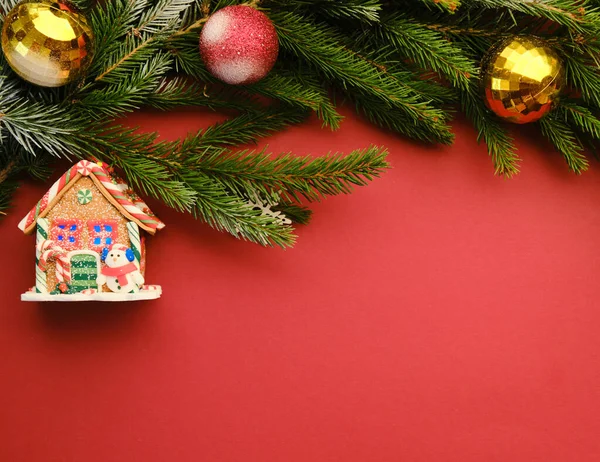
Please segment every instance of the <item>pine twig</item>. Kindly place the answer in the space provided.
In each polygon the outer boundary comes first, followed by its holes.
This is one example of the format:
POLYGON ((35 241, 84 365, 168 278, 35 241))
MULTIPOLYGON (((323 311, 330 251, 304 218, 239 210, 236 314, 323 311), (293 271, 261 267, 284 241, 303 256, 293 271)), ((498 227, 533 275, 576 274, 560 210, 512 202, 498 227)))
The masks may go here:
POLYGON ((540 120, 539 122, 542 133, 554 144, 558 151, 562 153, 570 169, 576 174, 580 174, 588 169, 589 163, 583 153, 584 149, 576 134, 569 126, 559 119, 557 115, 550 114, 540 120))
POLYGON ((446 115, 443 111, 433 107, 416 95, 412 89, 399 81, 382 76, 377 66, 357 53, 340 44, 342 40, 334 30, 293 13, 272 13, 271 17, 277 29, 281 45, 284 49, 309 63, 329 78, 338 81, 343 88, 350 88, 383 100, 391 107, 396 107, 417 123, 421 130, 429 131, 432 137, 442 140, 450 131, 444 122, 446 115))

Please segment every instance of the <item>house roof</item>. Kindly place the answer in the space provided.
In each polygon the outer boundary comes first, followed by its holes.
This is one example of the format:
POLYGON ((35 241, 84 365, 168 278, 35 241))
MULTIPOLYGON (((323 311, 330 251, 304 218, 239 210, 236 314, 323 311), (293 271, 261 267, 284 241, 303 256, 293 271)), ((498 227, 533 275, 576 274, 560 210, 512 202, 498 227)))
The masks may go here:
POLYGON ((141 228, 152 234, 166 226, 152 212, 144 202, 129 187, 125 182, 110 172, 103 164, 82 160, 69 169, 57 180, 36 205, 21 221, 18 226, 27 235, 35 229, 38 218, 45 217, 66 192, 83 176, 87 176, 94 182, 105 198, 115 206, 125 217, 134 222, 141 228))

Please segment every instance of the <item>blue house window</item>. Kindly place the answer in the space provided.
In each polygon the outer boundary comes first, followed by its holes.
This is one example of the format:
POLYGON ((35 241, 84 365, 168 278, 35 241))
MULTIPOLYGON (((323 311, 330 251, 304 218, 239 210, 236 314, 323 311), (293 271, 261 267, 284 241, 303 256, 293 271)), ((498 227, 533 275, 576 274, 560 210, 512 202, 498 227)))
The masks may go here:
POLYGON ((96 220, 88 222, 89 244, 91 248, 99 252, 103 248, 112 245, 116 240, 118 236, 118 223, 114 220, 96 220))
POLYGON ((71 220, 57 219, 53 221, 50 234, 50 238, 60 244, 60 246, 67 250, 74 250, 80 248, 80 236, 82 228, 81 223, 77 220, 71 220))

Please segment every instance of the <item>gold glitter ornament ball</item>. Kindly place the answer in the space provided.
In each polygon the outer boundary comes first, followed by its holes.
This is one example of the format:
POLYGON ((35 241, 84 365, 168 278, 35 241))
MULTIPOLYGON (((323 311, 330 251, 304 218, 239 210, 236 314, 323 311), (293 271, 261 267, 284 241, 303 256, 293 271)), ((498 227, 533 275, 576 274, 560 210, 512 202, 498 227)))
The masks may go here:
POLYGON ((505 120, 515 123, 524 124, 538 120, 550 111, 560 92, 564 79, 564 70, 562 62, 557 53, 544 41, 535 37, 515 36, 502 41, 492 48, 483 59, 481 67, 482 83, 485 103, 494 113, 505 120))
POLYGON ((91 62, 92 56, 92 33, 85 17, 72 5, 64 1, 56 2, 26 0, 17 4, 6 16, 2 30, 2 49, 7 62, 16 73, 26 81, 45 87, 60 87, 81 77, 91 62))

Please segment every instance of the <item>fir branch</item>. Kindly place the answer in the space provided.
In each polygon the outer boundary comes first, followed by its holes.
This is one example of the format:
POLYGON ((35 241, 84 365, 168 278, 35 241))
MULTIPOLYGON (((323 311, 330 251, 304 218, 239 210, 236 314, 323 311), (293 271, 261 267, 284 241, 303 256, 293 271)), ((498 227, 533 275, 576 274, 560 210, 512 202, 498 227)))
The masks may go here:
POLYGON ((90 21, 94 33, 95 41, 95 55, 90 71, 90 75, 96 75, 101 72, 110 56, 118 52, 122 39, 126 36, 131 33, 134 25, 138 20, 143 11, 148 5, 147 0, 111 0, 97 5, 91 12, 90 21))
POLYGON ((272 210, 276 212, 278 211, 282 213, 293 222, 298 224, 305 225, 309 224, 312 216, 312 211, 305 207, 296 204, 283 202, 276 205, 272 206, 272 210))
POLYGON ((20 0, 0 0, 0 18, 4 19, 4 18, 8 12, 14 8, 19 1, 20 0))
POLYGON ((242 111, 255 111, 259 110, 259 105, 250 98, 239 97, 236 93, 228 92, 215 87, 208 88, 208 86, 186 78, 168 78, 162 80, 154 92, 148 95, 144 98, 144 102, 149 106, 163 110, 169 110, 181 106, 201 106, 213 109, 232 109, 242 111))
POLYGON ((169 30, 176 30, 181 23, 181 15, 195 0, 156 0, 152 6, 143 13, 136 28, 136 33, 140 33, 147 32, 155 34, 169 30))
POLYGON ((121 46, 107 57, 105 65, 95 80, 97 82, 103 81, 109 83, 117 84, 129 78, 132 72, 136 71, 143 66, 160 50, 161 46, 160 40, 156 36, 129 34, 125 38, 121 46))
POLYGON ((588 169, 589 163, 583 153, 584 149, 573 130, 556 116, 549 113, 546 117, 542 118, 539 122, 542 133, 554 144, 558 151, 562 153, 570 169, 575 173, 579 174, 588 169))
POLYGON ((246 196, 249 192, 256 191, 267 197, 273 197, 273 193, 285 201, 299 201, 302 197, 309 201, 318 201, 321 197, 351 192, 354 186, 362 186, 382 173, 388 166, 385 160, 386 151, 376 147, 363 150, 356 150, 345 156, 337 154, 314 158, 308 157, 294 157, 288 154, 273 158, 264 152, 253 152, 243 151, 228 154, 216 153, 207 155, 199 159, 194 167, 221 182, 225 186, 239 195, 246 196))
POLYGON ((281 247, 288 247, 294 245, 295 239, 292 227, 282 225, 279 221, 267 215, 262 215, 261 211, 255 210, 243 199, 231 193, 231 191, 213 178, 202 173, 186 170, 181 172, 180 179, 197 192, 197 197, 194 209, 194 214, 217 230, 226 231, 239 238, 267 246, 277 245, 281 247))
POLYGON ((247 87, 248 91, 276 99, 290 105, 297 106, 301 108, 307 108, 315 112, 319 119, 323 121, 323 125, 329 127, 334 130, 338 129, 343 118, 336 110, 323 86, 319 85, 313 78, 299 74, 295 75, 284 75, 274 72, 270 72, 272 73, 260 81, 247 87))
POLYGON ((104 133, 101 137, 95 136, 87 137, 89 151, 96 157, 123 170, 133 187, 179 210, 192 213, 216 229, 227 231, 237 237, 264 245, 278 245, 284 247, 293 245, 295 239, 292 229, 271 217, 261 215, 246 204, 244 198, 236 195, 219 181, 187 163, 178 162, 176 153, 178 148, 178 142, 156 142, 157 134, 134 134, 133 130, 113 127, 111 131, 104 133))
POLYGON ((589 109, 578 104, 573 101, 562 99, 559 104, 554 110, 556 116, 572 127, 575 127, 585 134, 590 135, 593 139, 600 140, 600 120, 589 109))
POLYGON ((179 161, 195 162, 209 151, 221 153, 225 147, 231 147, 254 142, 259 138, 281 130, 289 125, 299 123, 304 120, 305 114, 292 109, 279 108, 281 109, 266 109, 260 112, 249 112, 220 123, 214 124, 206 129, 184 139, 177 151, 171 157, 179 161))
POLYGON ((440 33, 432 30, 402 14, 397 14, 383 19, 379 27, 373 28, 376 34, 371 40, 375 42, 388 42, 400 55, 412 60, 425 69, 430 69, 444 76, 455 86, 463 89, 468 86, 470 77, 476 74, 477 70, 475 63, 463 53, 459 47, 449 41, 440 33))
POLYGON ((345 88, 350 88, 381 99, 391 107, 395 107, 401 110, 414 121, 419 123, 419 129, 430 132, 432 137, 442 140, 449 132, 449 128, 444 124, 445 114, 442 110, 432 107, 416 95, 411 88, 399 81, 382 75, 379 68, 375 64, 340 44, 343 39, 332 29, 292 13, 279 12, 271 14, 278 32, 281 46, 291 53, 308 62, 328 77, 337 81, 345 88))
POLYGON ((210 12, 210 8, 211 0, 194 0, 187 9, 183 12, 182 16, 181 25, 182 29, 186 29, 188 27, 192 25, 200 18, 204 18, 208 16, 210 12))
POLYGON ((105 142, 96 148, 97 140, 91 140, 90 146, 99 158, 122 169, 133 187, 164 202, 168 205, 182 211, 190 212, 218 230, 225 230, 237 237, 264 245, 277 245, 284 247, 293 245, 295 238, 291 228, 282 226, 277 220, 264 216, 247 206, 244 200, 236 196, 219 182, 200 171, 169 159, 170 154, 178 148, 171 142, 155 142, 156 134, 135 135, 129 130, 116 128, 111 134, 104 135, 105 142))
MULTIPOLYGON (((597 11, 585 0, 554 0, 534 1, 512 0, 463 0, 466 6, 473 8, 475 7, 483 9, 499 9, 504 8, 514 12, 518 12, 530 16, 543 18, 549 20, 566 27, 570 30, 581 34, 590 33, 593 29, 593 23, 589 21, 589 16, 597 11)), ((516 18, 513 22, 517 23, 516 18)))
POLYGON ((7 180, 3 180, 0 178, 0 196, 0 219, 7 214, 7 210, 11 207, 12 198, 14 193, 18 187, 18 183, 14 181, 7 180))
POLYGON ((53 160, 47 156, 39 155, 34 156, 22 151, 19 157, 21 161, 21 170, 28 174, 32 178, 42 181, 47 181, 50 177, 54 170, 51 161, 53 160))
POLYGON ((430 8, 438 8, 446 12, 450 13, 454 13, 460 5, 460 0, 419 0, 430 8))
POLYGON ((180 35, 174 35, 170 37, 166 44, 166 48, 173 56, 175 60, 175 70, 186 74, 204 82, 211 82, 215 80, 204 65, 200 56, 198 49, 199 36, 197 32, 187 32, 180 35))
POLYGON ((600 71, 597 66, 585 61, 581 56, 575 56, 562 53, 565 63, 565 71, 567 82, 580 91, 583 98, 588 104, 593 104, 596 108, 600 108, 600 71))
POLYGON ((488 151, 494 164, 496 174, 503 175, 509 177, 519 172, 519 160, 512 138, 508 133, 506 129, 498 123, 484 105, 477 84, 472 80, 469 88, 461 92, 461 104, 466 115, 478 131, 478 141, 483 139, 488 147, 488 151))
POLYGON ((157 133, 136 134, 133 129, 127 129, 117 126, 106 130, 101 133, 81 134, 79 139, 82 150, 86 153, 81 158, 95 157, 122 169, 125 173, 132 186, 145 194, 149 195, 180 211, 191 211, 196 197, 196 193, 174 177, 169 170, 155 159, 170 155, 176 148, 176 142, 157 142, 157 133))
POLYGON ((108 85, 100 87, 93 85, 86 86, 78 93, 78 99, 74 101, 91 117, 102 120, 105 116, 115 117, 142 107, 147 104, 150 97, 156 94, 162 82, 164 82, 163 76, 170 70, 172 57, 168 54, 160 52, 155 54, 137 69, 130 71, 127 78, 108 85))
POLYGON ((25 100, 20 100, 4 110, 0 122, 14 140, 28 152, 35 155, 41 149, 57 157, 65 156, 78 152, 77 143, 77 137, 81 130, 87 128, 88 124, 87 118, 72 112, 64 107, 54 106, 48 106, 25 100))
POLYGON ((17 163, 15 160, 11 160, 5 165, 0 168, 0 184, 4 183, 14 172, 17 168, 17 163))
MULTIPOLYGON (((294 8, 308 9, 311 11, 317 11, 319 15, 323 15, 336 20, 343 19, 357 20, 368 23, 373 23, 379 21, 379 14, 382 7, 379 0, 346 0, 342 2, 338 0, 296 0, 292 3, 294 8)), ((274 3, 281 7, 289 8, 291 3, 287 0, 271 0, 270 3, 274 3)))
MULTIPOLYGON (((395 79, 402 80, 406 86, 410 88, 423 99, 427 98, 430 104, 438 106, 444 105, 444 117, 448 122, 451 118, 451 112, 448 108, 448 104, 453 104, 457 102, 457 94, 455 90, 449 86, 442 84, 437 76, 429 74, 422 74, 422 71, 413 69, 410 78, 408 72, 393 71, 392 66, 387 66, 390 77, 395 79), (415 74, 418 76, 416 79, 415 74)), ((437 140, 442 143, 451 143, 454 138, 452 132, 440 132, 440 138, 437 140)))
MULTIPOLYGON (((218 156, 225 151, 217 145, 234 144, 233 137, 246 135, 248 141, 284 122, 283 117, 277 120, 265 118, 264 114, 255 114, 257 124, 262 118, 262 124, 252 125, 246 117, 234 119, 234 123, 225 123, 211 129, 201 145, 202 137, 197 136, 180 144, 176 142, 156 142, 156 134, 134 134, 133 130, 116 127, 102 134, 100 144, 96 135, 89 137, 88 150, 94 155, 123 170, 133 187, 164 202, 178 210, 189 211, 216 229, 228 231, 237 237, 264 245, 292 246, 294 242, 293 230, 271 217, 262 216, 246 204, 246 195, 240 196, 218 179, 208 175, 195 165, 197 158, 189 157, 193 147, 197 150, 210 148, 214 156, 218 156)), ((260 187, 247 190, 259 191, 260 187)))
MULTIPOLYGON (((376 32, 367 35, 357 32, 345 42, 347 49, 354 47, 356 54, 376 67, 380 74, 410 90, 417 97, 431 105, 438 107, 439 103, 456 103, 456 92, 451 87, 440 81, 439 75, 429 69, 424 69, 412 60, 401 56, 396 47, 385 42, 383 49, 381 44, 383 39, 375 40, 376 32)), ((452 140, 452 134, 443 132, 441 142, 448 142, 452 140)), ((449 118, 448 113, 444 112, 444 119, 449 118)), ((354 89, 346 89, 349 91, 354 89)))
MULTIPOLYGON (((354 104, 357 112, 371 122, 383 128, 389 129, 395 132, 409 137, 413 139, 431 142, 439 141, 436 137, 432 137, 429 133, 419 129, 418 124, 406 117, 405 113, 395 108, 389 108, 380 100, 371 98, 367 96, 350 92, 345 92, 345 97, 354 104)), ((446 143, 451 143, 451 137, 446 143)))
MULTIPOLYGON (((342 119, 335 109, 322 85, 319 85, 314 77, 304 75, 300 73, 292 73, 288 71, 273 71, 262 80, 254 84, 244 87, 245 91, 269 97, 300 108, 307 108, 315 112, 324 125, 337 130, 342 119)), ((176 60, 177 67, 200 80, 215 85, 218 81, 208 73, 198 54, 198 37, 194 34, 188 34, 170 41, 171 51, 176 60)), ((247 94, 240 94, 240 98, 248 98, 247 94)), ((235 87, 225 86, 233 89, 239 92, 235 87)))
POLYGON ((261 211, 255 210, 244 200, 234 195, 224 186, 216 181, 211 177, 201 173, 187 170, 181 174, 181 179, 198 193, 194 209, 194 213, 215 229, 226 231, 239 238, 267 246, 276 245, 282 247, 294 246, 295 238, 292 227, 283 225, 276 219, 267 215, 262 215, 261 211))

